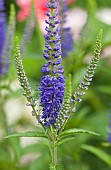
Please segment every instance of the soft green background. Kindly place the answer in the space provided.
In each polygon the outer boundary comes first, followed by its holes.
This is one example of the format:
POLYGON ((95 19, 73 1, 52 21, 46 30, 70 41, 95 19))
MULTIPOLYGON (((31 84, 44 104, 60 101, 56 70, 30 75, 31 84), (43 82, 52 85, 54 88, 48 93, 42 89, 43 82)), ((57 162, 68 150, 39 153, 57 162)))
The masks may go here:
MULTIPOLYGON (((101 134, 101 137, 94 136, 80 135, 76 135, 76 140, 67 143, 62 145, 58 152, 59 161, 62 161, 66 170, 110 170, 111 160, 111 145, 108 145, 107 141, 108 133, 109 117, 111 97, 111 56, 106 55, 101 58, 98 66, 92 83, 87 93, 84 98, 83 102, 77 107, 77 112, 73 114, 66 127, 67 128, 72 127, 79 128, 83 128, 97 132, 101 134)), ((37 124, 34 120, 34 118, 31 119, 31 114, 28 112, 21 109, 21 114, 23 115, 12 124, 8 124, 8 114, 5 108, 5 103, 11 100, 15 101, 18 99, 25 104, 24 98, 21 98, 22 92, 20 88, 14 92, 8 91, 2 104, 0 110, 0 131, 1 135, 0 140, 0 170, 48 170, 50 159, 49 153, 48 149, 39 142, 23 147, 21 140, 16 138, 8 139, 3 138, 12 131, 26 131, 28 127, 28 129, 32 129, 37 124), (24 162, 24 157, 26 158, 26 163, 21 163, 24 162), (25 111, 29 116, 24 115, 25 111), (30 158, 30 161, 27 160, 30 158)), ((65 68, 65 74, 72 73, 73 93, 76 89, 78 84, 84 75, 88 64, 84 62, 84 58, 89 55, 92 55, 96 39, 98 33, 101 28, 103 29, 103 49, 111 45, 111 26, 105 24, 94 17, 96 10, 107 7, 111 9, 111 0, 96 0, 96 5, 91 3, 94 0, 89 0, 90 4, 88 4, 88 0, 76 0, 76 2, 69 7, 72 9, 76 7, 80 7, 84 9, 88 12, 88 19, 87 24, 82 31, 83 35, 80 40, 74 42, 74 54, 70 53, 66 59, 63 59, 63 63, 65 68)), ((23 59, 23 63, 26 74, 29 79, 31 85, 35 90, 36 86, 35 85, 40 83, 40 77, 42 76, 41 69, 42 66, 45 61, 42 56, 42 50, 44 43, 40 44, 40 40, 37 38, 41 36, 37 27, 34 31, 33 37, 30 42, 28 50, 26 51, 26 55, 23 59)), ((10 87, 13 81, 17 81, 17 77, 14 62, 13 52, 12 51, 11 63, 8 75, 3 78, 5 83, 8 82, 10 87)), ((21 39, 22 35, 26 22, 21 23, 17 23, 16 35, 19 35, 19 39, 21 39)), ((6 6, 7 18, 8 18, 10 2, 11 3, 16 1, 5 0, 6 6)), ((25 141, 26 143, 31 139, 26 139, 25 141)), ((15 10, 18 11, 17 5, 15 10)), ((12 104, 12 108, 15 106, 11 103, 12 104)))

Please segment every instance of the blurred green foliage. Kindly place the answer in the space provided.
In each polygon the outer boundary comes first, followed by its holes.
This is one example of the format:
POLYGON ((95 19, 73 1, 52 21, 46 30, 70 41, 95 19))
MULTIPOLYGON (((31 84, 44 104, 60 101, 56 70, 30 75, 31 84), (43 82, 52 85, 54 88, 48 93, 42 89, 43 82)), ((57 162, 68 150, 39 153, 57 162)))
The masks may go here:
MULTIPOLYGON (((104 160, 106 156, 105 155, 101 158, 101 150, 107 154, 111 162, 111 145, 107 145, 108 121, 109 108, 109 104, 111 100, 111 56, 107 55, 102 57, 99 64, 93 81, 86 96, 84 98, 83 102, 79 105, 75 114, 73 114, 66 127, 66 128, 77 127, 95 131, 101 134, 101 137, 97 137, 84 135, 78 135, 74 141, 70 141, 60 146, 58 155, 60 163, 62 161, 66 170, 95 170, 99 169, 104 170, 110 170, 111 166, 108 162, 104 160), (94 148, 97 148, 100 152, 97 153, 94 148), (90 146, 94 147, 93 150, 90 146), (105 141, 106 145, 103 145, 105 141)), ((10 69, 8 75, 4 79, 8 81, 1 87, 9 92, 4 97, 0 99, 0 133, 4 136, 0 135, 0 170, 48 170, 48 166, 50 161, 49 153, 47 147, 42 146, 38 141, 37 144, 31 144, 23 148, 21 144, 20 139, 4 139, 3 137, 10 133, 11 128, 14 132, 18 126, 22 127, 33 126, 31 120, 25 120, 24 117, 22 118, 13 125, 9 126, 7 122, 7 115, 4 110, 5 102, 11 99, 16 99, 22 95, 21 89, 18 89, 15 93, 10 86, 13 81, 17 79, 14 63, 14 59, 12 54, 10 69), (37 158, 23 165, 21 163, 23 156, 30 153, 37 154, 37 158)), ((111 7, 111 0, 96 0, 96 6, 95 3, 91 4, 91 0, 78 0, 72 5, 69 6, 72 8, 78 6, 85 9, 88 13, 87 23, 83 28, 80 39, 74 42, 74 46, 75 50, 74 55, 70 53, 68 57, 63 60, 66 76, 70 73, 72 74, 73 92, 75 91, 80 81, 84 75, 88 63, 84 61, 86 57, 92 55, 96 38, 98 31, 101 27, 103 30, 103 49, 108 46, 111 46, 111 27, 100 21, 94 15, 97 10, 102 7, 111 7)), ((39 32, 35 29, 26 55, 23 59, 23 63, 26 74, 33 88, 35 89, 35 81, 37 85, 40 83, 41 71, 41 67, 44 62, 42 55, 42 50, 41 45, 38 41, 39 32)), ((23 23, 17 23, 17 34, 21 38, 25 26, 25 22, 23 23)), ((5 0, 6 4, 6 11, 9 15, 9 9, 10 3, 15 2, 14 0, 5 0)), ((16 5, 16 11, 18 11, 18 7, 16 5)))

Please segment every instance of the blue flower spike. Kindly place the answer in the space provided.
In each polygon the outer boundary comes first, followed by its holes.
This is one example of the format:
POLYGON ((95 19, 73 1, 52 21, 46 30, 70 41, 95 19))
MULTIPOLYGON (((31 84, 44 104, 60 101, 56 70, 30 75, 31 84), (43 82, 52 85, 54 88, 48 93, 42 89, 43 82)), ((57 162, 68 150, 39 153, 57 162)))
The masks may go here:
POLYGON ((55 0, 49 0, 50 3, 46 5, 49 10, 46 14, 48 16, 48 20, 45 21, 47 25, 45 29, 47 33, 45 35, 46 44, 45 45, 46 49, 44 51, 44 55, 43 55, 47 62, 46 62, 42 68, 42 73, 43 71, 44 75, 41 79, 40 92, 41 90, 41 100, 40 102, 43 109, 42 110, 42 114, 39 121, 42 121, 44 125, 44 126, 49 127, 52 125, 55 127, 56 127, 56 122, 59 116, 63 101, 64 95, 65 83, 64 70, 62 64, 61 66, 62 61, 61 54, 62 56, 61 48, 60 37, 58 33, 59 33, 60 28, 57 26, 60 22, 57 16, 58 16, 58 12, 57 7, 58 9, 58 2, 57 4, 55 0))

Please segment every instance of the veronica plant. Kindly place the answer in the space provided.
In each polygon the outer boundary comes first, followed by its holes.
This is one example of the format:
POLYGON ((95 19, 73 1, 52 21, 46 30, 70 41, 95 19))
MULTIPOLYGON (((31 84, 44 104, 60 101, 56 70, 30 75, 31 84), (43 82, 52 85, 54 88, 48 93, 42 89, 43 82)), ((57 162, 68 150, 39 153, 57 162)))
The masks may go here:
POLYGON ((87 130, 81 129, 72 129, 64 130, 66 124, 71 115, 76 109, 76 104, 82 101, 82 96, 86 93, 94 75, 95 70, 99 59, 101 48, 101 44, 102 32, 101 30, 97 38, 94 54, 83 79, 80 83, 76 92, 72 94, 71 74, 66 78, 64 75, 64 69, 62 65, 62 59, 61 54, 62 56, 60 37, 59 33, 60 27, 59 29, 58 25, 61 21, 57 18, 59 14, 57 9, 59 4, 54 0, 49 0, 49 3, 46 5, 49 10, 46 14, 49 18, 45 21, 47 25, 46 28, 47 33, 45 35, 45 42, 46 40, 45 46, 46 48, 43 55, 46 61, 46 62, 42 68, 43 77, 41 79, 41 83, 39 89, 40 96, 40 100, 38 100, 33 97, 33 93, 27 78, 23 67, 22 62, 19 45, 18 44, 18 40, 16 39, 14 54, 15 58, 15 63, 19 81, 23 89, 23 93, 26 98, 28 102, 27 105, 32 107, 32 115, 35 116, 38 122, 42 126, 35 131, 20 133, 12 134, 6 137, 43 137, 43 143, 48 146, 51 154, 52 159, 52 163, 50 165, 50 170, 56 170, 59 166, 59 170, 64 168, 58 164, 57 157, 57 147, 66 141, 75 139, 75 134, 80 133, 90 134, 95 135, 100 135, 98 134, 87 130), (39 107, 37 106, 39 102, 39 107))
POLYGON ((10 63, 10 58, 13 46, 14 37, 15 29, 15 10, 13 5, 11 5, 11 11, 10 13, 8 27, 6 24, 6 15, 4 11, 5 7, 4 9, 4 2, 1 0, 0 5, 0 76, 5 74, 9 71, 8 70, 10 63))

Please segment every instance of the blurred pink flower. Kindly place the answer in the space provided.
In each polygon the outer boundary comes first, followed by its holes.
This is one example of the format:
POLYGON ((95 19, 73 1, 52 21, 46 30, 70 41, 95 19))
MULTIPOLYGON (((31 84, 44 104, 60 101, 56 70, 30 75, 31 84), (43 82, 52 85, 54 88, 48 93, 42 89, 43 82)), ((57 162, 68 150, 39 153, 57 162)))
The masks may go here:
MULTIPOLYGON (((49 1, 47 0, 16 0, 16 2, 20 9, 17 15, 17 20, 20 21, 24 21, 30 14, 31 6, 31 2, 34 1, 36 14, 37 20, 39 21, 40 25, 41 28, 44 33, 45 29, 44 31, 45 27, 45 23, 44 21, 47 17, 45 14, 45 13, 48 9, 47 10, 46 3, 49 1)), ((68 2, 68 4, 70 4, 76 0, 67 0, 68 2)))
MULTIPOLYGON (((31 2, 33 0, 16 0, 17 5, 21 8, 20 9, 17 15, 18 22, 19 21, 23 21, 29 16, 30 12, 31 2)), ((46 18, 45 13, 47 10, 46 6, 44 5, 49 1, 47 0, 34 0, 36 12, 37 19, 41 22, 46 18)), ((68 1, 68 5, 69 4, 75 1, 76 0, 66 0, 68 1)))

